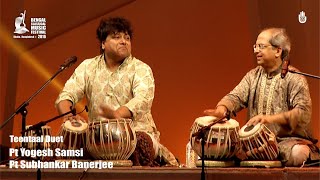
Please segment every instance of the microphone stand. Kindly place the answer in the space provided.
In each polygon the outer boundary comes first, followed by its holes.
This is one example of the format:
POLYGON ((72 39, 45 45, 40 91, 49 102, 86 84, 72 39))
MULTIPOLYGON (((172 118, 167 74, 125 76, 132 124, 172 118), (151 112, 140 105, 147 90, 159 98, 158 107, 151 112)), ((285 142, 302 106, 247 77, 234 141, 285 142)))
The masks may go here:
POLYGON ((25 134, 23 133, 33 130, 37 131, 35 130, 41 129, 41 127, 52 121, 53 121, 66 115, 72 113, 74 116, 76 113, 76 109, 71 106, 70 108, 71 110, 63 114, 57 116, 48 120, 44 121, 40 121, 40 122, 29 127, 28 129, 21 131, 21 134, 25 134))
MULTIPOLYGON (((36 124, 29 127, 29 128, 22 131, 21 130, 21 134, 23 134, 29 131, 33 130, 35 131, 37 136, 40 137, 42 134, 42 130, 41 132, 42 126, 43 126, 50 122, 66 115, 70 113, 72 113, 74 116, 76 113, 76 109, 71 107, 70 108, 71 110, 63 114, 57 116, 48 120, 44 121, 42 121, 36 124)), ((37 172, 37 180, 41 180, 41 171, 40 167, 38 167, 37 172)), ((37 142, 36 150, 41 149, 41 142, 37 142)), ((38 162, 40 159, 40 158, 38 155, 37 158, 38 162)))
POLYGON ((294 73, 302 75, 313 78, 320 79, 320 77, 318 76, 316 76, 314 75, 301 72, 291 70, 287 70, 289 71, 287 72, 294 73))
POLYGON ((225 116, 217 120, 206 126, 204 126, 201 128, 196 132, 192 134, 192 137, 196 137, 196 138, 201 140, 201 168, 202 166, 201 175, 201 180, 205 180, 204 163, 204 157, 205 159, 204 150, 205 142, 204 138, 205 136, 205 132, 209 130, 214 124, 221 122, 225 119, 229 120, 230 118, 230 112, 228 111, 225 116))
MULTIPOLYGON (((29 98, 29 99, 22 103, 10 117, 0 126, 0 130, 16 115, 20 113, 22 116, 22 131, 26 130, 25 129, 26 123, 26 117, 28 113, 27 109, 26 108, 29 104, 31 100, 45 88, 55 77, 65 69, 66 68, 62 66, 50 79, 46 82, 45 83, 41 88, 32 95, 29 98)), ((23 134, 22 135, 23 137, 23 134)))
MULTIPOLYGON (((34 97, 42 91, 56 76, 64 70, 72 65, 77 59, 74 55, 73 57, 62 65, 61 65, 59 69, 50 79, 46 81, 44 85, 41 86, 41 87, 16 109, 14 113, 0 126, 0 130, 16 115, 20 113, 22 116, 22 128, 21 135, 24 136, 24 134, 26 131, 38 128, 36 131, 37 135, 38 133, 38 136, 41 131, 41 127, 47 123, 62 116, 62 115, 61 115, 56 118, 51 119, 47 122, 41 122, 32 127, 27 130, 26 129, 26 117, 28 113, 27 108, 26 108, 34 97)), ((37 174, 37 179, 40 180, 41 178, 41 173, 40 169, 38 169, 37 174)), ((23 142, 22 145, 22 147, 26 147, 25 144, 25 142, 23 142)), ((37 144, 38 148, 40 148, 40 144, 37 144)), ((71 112, 69 112, 64 114, 63 115, 65 115, 67 114, 71 112)), ((73 112, 76 110, 70 110, 73 112)))

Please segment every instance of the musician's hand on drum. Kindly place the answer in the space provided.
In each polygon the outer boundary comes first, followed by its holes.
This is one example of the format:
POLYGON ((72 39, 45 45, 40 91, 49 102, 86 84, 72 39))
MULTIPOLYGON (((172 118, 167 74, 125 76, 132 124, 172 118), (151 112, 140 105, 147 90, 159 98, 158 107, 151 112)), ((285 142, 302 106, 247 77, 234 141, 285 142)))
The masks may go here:
POLYGON ((86 122, 84 118, 79 115, 74 115, 76 116, 71 115, 67 115, 63 117, 63 122, 68 121, 72 121, 70 122, 74 121, 78 121, 79 123, 79 121, 86 122))
POLYGON ((77 116, 73 116, 74 119, 79 122, 79 121, 86 122, 86 120, 81 116, 79 115, 75 115, 77 116))
POLYGON ((208 109, 203 112, 205 115, 210 116, 214 116, 218 118, 222 118, 226 116, 227 110, 228 109, 224 106, 217 106, 216 109, 208 109))
POLYGON ((62 117, 64 123, 65 121, 66 123, 66 121, 70 119, 68 118, 73 116, 71 115, 66 115, 62 117))
POLYGON ((120 117, 119 113, 115 110, 112 109, 112 108, 105 104, 101 104, 103 105, 100 105, 98 111, 98 115, 108 119, 115 119, 120 118, 120 117))
POLYGON ((254 125, 254 126, 259 123, 264 124, 272 123, 271 122, 270 116, 266 115, 258 115, 256 116, 255 116, 249 120, 246 124, 248 126, 254 125))

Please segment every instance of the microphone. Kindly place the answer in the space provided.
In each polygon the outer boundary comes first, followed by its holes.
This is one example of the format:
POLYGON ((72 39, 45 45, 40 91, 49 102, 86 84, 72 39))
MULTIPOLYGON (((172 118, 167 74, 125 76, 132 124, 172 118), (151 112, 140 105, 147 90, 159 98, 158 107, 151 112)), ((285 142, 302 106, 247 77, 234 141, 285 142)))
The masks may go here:
POLYGON ((76 116, 77 115, 76 110, 76 109, 71 106, 70 105, 70 109, 73 116, 76 116))
POLYGON ((61 65, 60 68, 61 69, 63 70, 64 69, 68 68, 74 64, 77 60, 77 57, 75 56, 73 56, 71 57, 64 62, 65 63, 61 65))
POLYGON ((230 111, 228 109, 225 116, 227 120, 229 120, 233 117, 231 116, 236 117, 236 112, 234 111, 230 111))
POLYGON ((287 60, 284 60, 282 64, 281 76, 282 80, 286 75, 288 72, 288 67, 290 63, 289 59, 285 59, 287 60))

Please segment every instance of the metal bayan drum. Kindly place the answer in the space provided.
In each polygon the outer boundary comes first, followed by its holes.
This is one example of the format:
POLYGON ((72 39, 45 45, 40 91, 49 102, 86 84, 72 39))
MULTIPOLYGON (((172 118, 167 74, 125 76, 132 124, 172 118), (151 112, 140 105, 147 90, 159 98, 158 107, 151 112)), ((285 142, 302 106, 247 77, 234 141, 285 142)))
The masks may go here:
POLYGON ((242 146, 242 150, 245 152, 248 159, 261 160, 273 160, 277 159, 279 152, 275 135, 263 124, 259 123, 257 125, 253 126, 248 126, 246 125, 241 128, 239 132, 240 139, 242 146))
MULTIPOLYGON (((88 124, 84 122, 75 120, 68 120, 63 123, 60 128, 59 132, 59 136, 63 136, 63 142, 58 142, 56 148, 59 148, 65 150, 80 150, 81 148, 85 149, 86 137, 86 133, 88 129, 88 124)), ((70 156, 63 157, 67 159, 76 157, 70 156)), ((85 158, 83 157, 77 157, 80 158, 85 158)), ((60 158, 62 157, 57 157, 60 158)))
POLYGON ((127 160, 134 151, 137 143, 136 135, 133 129, 133 124, 131 119, 125 119, 107 119, 93 122, 89 124, 89 129, 87 135, 87 142, 86 146, 88 151, 93 158, 103 160, 127 160))
MULTIPOLYGON (((239 123, 235 120, 232 119, 224 121, 214 124, 209 130, 205 132, 204 138, 205 142, 205 146, 204 151, 205 159, 211 159, 216 160, 229 159, 233 157, 236 153, 239 147, 239 137, 238 133, 239 127, 239 123)), ((196 133, 199 129, 212 123, 217 118, 210 116, 203 116, 205 117, 200 117, 196 119, 192 127, 190 136, 191 140, 191 145, 197 154, 201 157, 201 140, 197 137, 192 137, 192 134, 196 133)))

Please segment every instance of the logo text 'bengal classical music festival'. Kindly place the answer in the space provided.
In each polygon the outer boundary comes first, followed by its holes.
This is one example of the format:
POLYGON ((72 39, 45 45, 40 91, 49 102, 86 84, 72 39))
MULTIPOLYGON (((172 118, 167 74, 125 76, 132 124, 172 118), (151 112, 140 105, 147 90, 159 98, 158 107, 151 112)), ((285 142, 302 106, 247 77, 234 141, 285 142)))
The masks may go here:
POLYGON ((30 21, 30 28, 29 30, 26 24, 26 11, 25 9, 23 13, 20 13, 20 16, 16 17, 15 20, 15 29, 13 37, 14 38, 19 39, 17 38, 30 39, 45 39, 46 37, 46 18, 42 17, 31 17, 29 23, 30 21))

